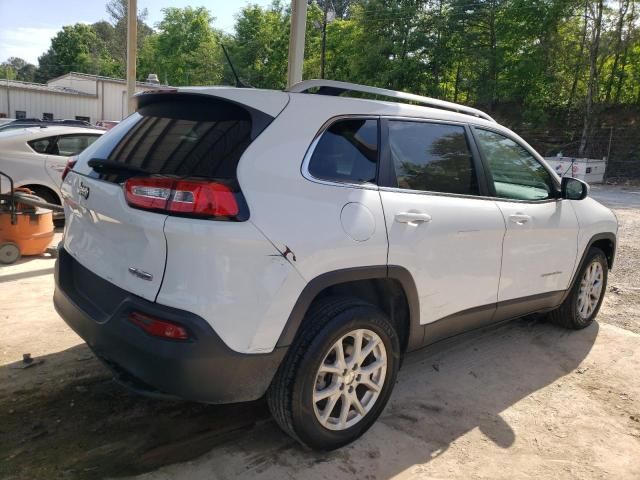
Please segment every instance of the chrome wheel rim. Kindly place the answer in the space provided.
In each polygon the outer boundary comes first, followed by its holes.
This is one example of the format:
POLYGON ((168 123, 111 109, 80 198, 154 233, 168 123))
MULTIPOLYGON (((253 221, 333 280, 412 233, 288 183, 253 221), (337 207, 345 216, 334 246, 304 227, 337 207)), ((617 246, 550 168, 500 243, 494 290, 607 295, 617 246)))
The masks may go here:
POLYGON ((577 302, 577 310, 580 317, 586 320, 593 314, 599 302, 602 293, 603 281, 603 269, 600 262, 594 261, 586 269, 581 279, 577 302))
POLYGON ((321 363, 316 375, 313 391, 313 407, 317 419, 323 427, 335 431, 348 429, 361 421, 376 403, 383 387, 387 370, 387 353, 382 339, 373 331, 366 329, 359 329, 350 332, 343 336, 331 347, 321 363))

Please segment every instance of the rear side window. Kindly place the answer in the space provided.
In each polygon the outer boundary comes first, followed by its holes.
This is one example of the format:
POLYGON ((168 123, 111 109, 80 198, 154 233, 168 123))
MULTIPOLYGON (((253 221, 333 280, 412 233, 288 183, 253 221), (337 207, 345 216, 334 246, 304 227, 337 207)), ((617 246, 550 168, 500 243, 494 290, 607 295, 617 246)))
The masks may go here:
POLYGON ((42 154, 46 154, 49 148, 50 143, 56 138, 54 137, 49 137, 33 140, 28 142, 29 146, 36 152, 42 154))
POLYGON ((51 154, 62 156, 72 156, 80 153, 97 140, 98 135, 91 135, 82 134, 78 135, 68 135, 59 137, 55 145, 51 147, 51 154))
POLYGON ((355 183, 375 182, 376 177, 378 153, 378 121, 374 119, 349 119, 336 121, 322 135, 310 159, 308 169, 310 174, 315 178, 333 181, 355 183))
POLYGON ((470 195, 478 195, 479 189, 473 159, 466 137, 465 130, 462 126, 410 121, 389 121, 389 144, 393 166, 395 170, 396 187, 404 189, 470 195))
MULTIPOLYGON (((224 180, 236 180, 236 168, 240 158, 252 141, 252 117, 248 109, 233 103, 211 97, 175 94, 156 100, 142 107, 135 113, 120 123, 91 148, 82 155, 82 160, 101 159, 122 164, 136 172, 152 175, 166 175, 182 177, 224 180)), ((123 181, 123 174, 106 171, 94 174, 107 181, 123 181)))

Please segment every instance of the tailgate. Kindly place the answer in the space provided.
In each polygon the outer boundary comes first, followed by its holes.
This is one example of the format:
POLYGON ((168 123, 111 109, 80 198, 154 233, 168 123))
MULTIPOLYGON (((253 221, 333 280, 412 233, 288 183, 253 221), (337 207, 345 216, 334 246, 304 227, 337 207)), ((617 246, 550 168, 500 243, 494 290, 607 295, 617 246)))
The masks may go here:
POLYGON ((161 284, 166 260, 166 243, 163 231, 166 215, 147 212, 130 208, 125 201, 123 190, 119 184, 102 181, 71 172, 62 185, 67 225, 64 240, 64 248, 82 265, 104 279, 123 289, 154 302, 161 284))

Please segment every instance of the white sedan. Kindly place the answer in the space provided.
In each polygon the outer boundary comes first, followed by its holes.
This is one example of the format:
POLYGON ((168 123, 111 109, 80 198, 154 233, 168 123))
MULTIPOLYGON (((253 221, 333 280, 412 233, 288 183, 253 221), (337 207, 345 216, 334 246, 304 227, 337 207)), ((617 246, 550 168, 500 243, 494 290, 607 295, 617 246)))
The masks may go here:
MULTIPOLYGON (((15 187, 27 187, 47 202, 61 205, 60 185, 62 180, 62 174, 69 158, 80 153, 102 135, 106 130, 80 127, 60 126, 53 127, 36 127, 12 130, 0 134, 0 170, 13 178, 15 187)), ((8 181, 0 177, 0 191, 5 192, 9 189, 8 181)))

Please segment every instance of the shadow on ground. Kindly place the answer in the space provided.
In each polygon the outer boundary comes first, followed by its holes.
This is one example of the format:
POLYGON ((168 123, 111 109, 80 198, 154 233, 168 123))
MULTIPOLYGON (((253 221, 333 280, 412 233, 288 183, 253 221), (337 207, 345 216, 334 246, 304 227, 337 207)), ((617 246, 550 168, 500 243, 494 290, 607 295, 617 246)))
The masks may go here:
MULTIPOLYGON (((11 370, 7 365, 0 367, 0 462, 7 478, 99 478, 144 473, 163 466, 196 458, 206 453, 220 475, 251 477, 282 465, 312 466, 320 462, 342 462, 345 477, 352 476, 346 452, 316 453, 301 448, 282 433, 271 419, 264 401, 236 405, 216 406, 148 400, 129 394, 111 380, 107 372, 82 345, 46 357, 44 365, 25 370, 11 370), (232 455, 238 462, 224 461, 232 455)), ((376 456, 375 446, 388 440, 388 448, 394 448, 392 438, 405 439, 402 463, 386 465, 385 471, 359 472, 359 476, 388 477, 416 463, 425 463, 444 452, 452 442, 470 430, 478 427, 492 441, 505 449, 515 442, 515 432, 500 414, 508 407, 574 370, 589 353, 598 334, 597 324, 578 332, 568 332, 547 324, 523 319, 515 322, 458 338, 410 355, 406 360, 390 403, 375 427, 347 450, 352 454, 376 456)))

